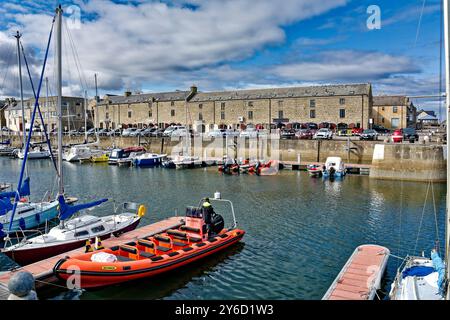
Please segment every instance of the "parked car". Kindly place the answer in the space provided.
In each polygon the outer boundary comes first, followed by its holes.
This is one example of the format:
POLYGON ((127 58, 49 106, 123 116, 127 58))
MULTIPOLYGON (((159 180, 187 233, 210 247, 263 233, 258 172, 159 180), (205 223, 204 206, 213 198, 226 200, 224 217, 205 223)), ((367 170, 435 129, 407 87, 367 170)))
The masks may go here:
POLYGON ((138 128, 134 130, 129 133, 129 136, 132 137, 136 137, 140 135, 140 133, 145 129, 138 129, 138 128))
POLYGON ((314 135, 312 131, 308 129, 301 129, 295 133, 295 136, 299 139, 312 139, 314 135))
POLYGON ((122 135, 124 137, 128 137, 132 135, 130 134, 134 132, 138 129, 136 128, 127 128, 123 130, 122 135))
POLYGON ((227 130, 225 129, 215 129, 217 130, 212 130, 207 133, 207 137, 213 138, 224 137, 227 135, 227 130))
POLYGON ((327 128, 320 128, 314 135, 314 139, 332 139, 333 134, 331 130, 327 128))
POLYGON ((296 131, 292 129, 285 129, 280 132, 280 138, 283 139, 291 139, 295 138, 295 135, 296 131))
POLYGON ((365 129, 360 135, 360 140, 377 140, 378 135, 376 131, 372 129, 365 129))
POLYGON ((108 136, 106 135, 110 132, 108 131, 110 130, 103 128, 101 129, 100 129, 97 131, 99 136, 108 136))
POLYGON ((174 125, 167 127, 164 131, 164 136, 170 137, 171 135, 172 137, 172 132, 179 129, 184 129, 182 128, 186 129, 185 126, 181 126, 174 125))
POLYGON ((384 134, 390 133, 390 130, 382 126, 377 125, 373 125, 372 128, 374 130, 379 134, 381 133, 384 134))
POLYGON ((67 131, 66 134, 70 136, 79 136, 80 134, 80 132, 78 130, 74 129, 73 130, 67 131))
POLYGON ((120 136, 122 132, 122 130, 118 128, 117 129, 113 129, 107 133, 107 136, 120 136))
POLYGON ((250 127, 252 128, 248 128, 240 132, 240 137, 256 138, 258 135, 258 131, 254 128, 250 127))
POLYGON ((144 129, 140 132, 140 136, 146 137, 150 137, 152 132, 156 131, 158 129, 155 127, 148 127, 144 129))
POLYGON ((403 140, 407 140, 411 142, 414 142, 419 140, 419 136, 414 128, 408 127, 410 128, 403 128, 402 130, 403 140))
POLYGON ((364 131, 364 129, 362 128, 353 128, 351 132, 352 134, 352 136, 357 136, 361 135, 364 131))
POLYGON ((96 131, 96 129, 94 128, 92 128, 88 130, 87 133, 88 136, 95 135, 96 131))
POLYGON ((181 137, 185 136, 189 134, 192 134, 185 128, 187 127, 181 126, 176 126, 174 130, 170 131, 170 137, 181 137))
POLYGON ((154 131, 150 133, 150 136, 155 137, 162 137, 164 134, 164 129, 159 129, 159 128, 154 131))
POLYGON ((392 139, 394 143, 401 143, 403 140, 403 134, 401 129, 398 129, 394 131, 392 135, 392 139))

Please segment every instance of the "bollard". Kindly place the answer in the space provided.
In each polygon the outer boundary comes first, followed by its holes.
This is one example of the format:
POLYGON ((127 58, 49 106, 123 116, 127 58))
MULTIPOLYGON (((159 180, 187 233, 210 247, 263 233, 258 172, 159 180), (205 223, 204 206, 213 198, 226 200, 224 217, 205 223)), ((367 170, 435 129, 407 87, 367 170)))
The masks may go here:
POLYGON ((8 300, 38 300, 37 294, 34 289, 34 283, 35 281, 33 275, 30 273, 25 271, 21 271, 14 274, 10 279, 8 284, 8 288, 10 293, 8 300))

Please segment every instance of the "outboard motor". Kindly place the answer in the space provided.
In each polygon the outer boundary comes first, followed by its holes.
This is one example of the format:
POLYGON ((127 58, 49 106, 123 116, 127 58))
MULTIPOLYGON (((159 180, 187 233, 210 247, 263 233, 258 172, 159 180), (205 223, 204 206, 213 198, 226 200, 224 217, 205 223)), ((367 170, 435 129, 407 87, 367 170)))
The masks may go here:
POLYGON ((330 167, 329 170, 330 176, 334 176, 336 171, 334 167, 330 167))
POLYGON ((211 233, 216 234, 218 234, 223 230, 224 226, 224 221, 223 217, 219 214, 214 214, 210 223, 210 229, 211 233))

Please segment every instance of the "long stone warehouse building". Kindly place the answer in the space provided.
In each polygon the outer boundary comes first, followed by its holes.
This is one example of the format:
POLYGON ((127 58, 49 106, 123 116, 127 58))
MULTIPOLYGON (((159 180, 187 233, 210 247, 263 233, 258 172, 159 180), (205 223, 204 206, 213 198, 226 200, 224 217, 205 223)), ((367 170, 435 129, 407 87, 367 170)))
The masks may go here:
POLYGON ((134 126, 140 128, 150 125, 157 125, 162 128, 172 124, 187 124, 197 131, 228 127, 234 129, 238 129, 250 124, 263 126, 267 128, 269 124, 274 123, 313 122, 318 124, 322 122, 339 123, 344 123, 350 126, 368 128, 370 124, 377 124, 391 128, 397 123, 405 126, 413 124, 415 108, 407 98, 390 100, 400 104, 382 107, 391 109, 392 118, 402 118, 398 120, 385 119, 379 115, 378 108, 374 103, 371 84, 350 84, 342 85, 299 87, 213 92, 199 92, 194 85, 190 91, 180 91, 160 93, 139 94, 133 95, 128 91, 122 96, 116 96, 108 95, 98 102, 94 113, 96 126, 103 128, 113 128, 134 126))

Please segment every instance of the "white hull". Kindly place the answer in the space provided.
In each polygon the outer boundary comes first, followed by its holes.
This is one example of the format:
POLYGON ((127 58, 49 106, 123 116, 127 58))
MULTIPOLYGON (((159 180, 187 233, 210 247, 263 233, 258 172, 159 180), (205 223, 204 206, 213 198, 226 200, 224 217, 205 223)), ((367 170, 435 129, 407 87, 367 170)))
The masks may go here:
MULTIPOLYGON (((28 159, 43 159, 50 158, 50 152, 46 150, 40 151, 35 151, 33 150, 28 152, 28 159)), ((24 159, 25 154, 24 153, 23 151, 19 151, 18 156, 19 159, 24 159)))

